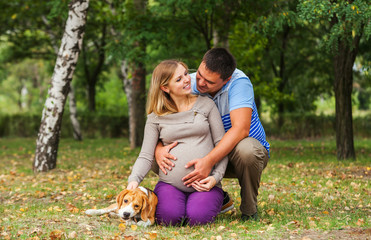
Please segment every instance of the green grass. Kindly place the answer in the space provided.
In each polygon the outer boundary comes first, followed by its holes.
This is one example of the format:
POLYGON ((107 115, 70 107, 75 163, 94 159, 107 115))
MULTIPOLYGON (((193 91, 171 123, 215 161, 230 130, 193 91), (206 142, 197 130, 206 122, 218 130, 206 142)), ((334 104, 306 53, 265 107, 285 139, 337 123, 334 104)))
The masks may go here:
MULTIPOLYGON (((228 239, 301 239, 305 236, 314 239, 321 237, 326 239, 347 238, 365 239, 371 232, 370 224, 371 208, 370 198, 371 192, 369 184, 371 173, 371 139, 356 139, 355 144, 357 155, 357 161, 349 161, 337 162, 336 157, 335 143, 333 139, 325 139, 290 141, 271 140, 271 159, 262 176, 259 199, 259 221, 242 223, 239 221, 240 213, 238 209, 219 216, 213 224, 197 227, 169 227, 155 226, 148 228, 119 228, 120 220, 106 216, 92 217, 84 215, 84 210, 94 207, 104 207, 113 202, 117 193, 125 188, 128 175, 140 149, 130 150, 127 139, 87 139, 82 142, 76 142, 70 139, 62 139, 60 143, 57 168, 51 172, 34 175, 31 169, 35 147, 35 139, 12 139, 2 138, 0 144, 0 239, 63 239, 74 234, 77 239, 228 239)), ((240 203, 239 186, 236 179, 223 179, 223 185, 233 198, 237 207, 240 203)), ((142 184, 153 189, 158 178, 151 172, 142 184)))

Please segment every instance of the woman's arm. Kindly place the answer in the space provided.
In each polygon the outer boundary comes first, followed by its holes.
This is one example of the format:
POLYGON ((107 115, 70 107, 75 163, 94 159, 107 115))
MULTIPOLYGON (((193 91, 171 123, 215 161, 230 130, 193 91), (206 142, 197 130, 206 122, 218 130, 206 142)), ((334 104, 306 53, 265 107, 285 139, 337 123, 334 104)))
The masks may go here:
POLYGON ((133 167, 131 174, 128 179, 128 183, 135 182, 140 183, 144 178, 150 170, 153 163, 155 149, 158 142, 159 136, 159 131, 157 125, 148 118, 145 126, 144 135, 141 151, 133 167))

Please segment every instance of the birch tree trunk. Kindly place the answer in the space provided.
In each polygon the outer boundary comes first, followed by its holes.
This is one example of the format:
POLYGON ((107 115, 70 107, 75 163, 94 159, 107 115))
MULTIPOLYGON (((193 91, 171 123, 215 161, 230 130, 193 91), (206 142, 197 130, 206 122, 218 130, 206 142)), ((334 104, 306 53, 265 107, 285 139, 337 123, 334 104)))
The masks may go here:
POLYGON ((70 90, 70 82, 72 78, 78 58, 82 43, 83 38, 89 0, 71 0, 69 7, 69 11, 64 34, 62 40, 51 81, 51 86, 48 91, 48 96, 45 103, 36 145, 36 151, 33 163, 33 168, 34 172, 44 172, 56 168, 58 146, 62 119, 64 108, 68 94, 70 90))
MULTIPOLYGON (((70 119, 72 126, 73 132, 73 136, 75 140, 82 141, 82 135, 80 125, 77 116, 76 101, 75 94, 72 84, 70 87, 70 91, 68 95, 70 111, 70 119)), ((56 55, 57 54, 58 56, 59 49, 58 49, 56 36, 53 32, 49 23, 49 22, 45 16, 42 16, 42 19, 47 28, 47 32, 51 40, 53 49, 56 55)))

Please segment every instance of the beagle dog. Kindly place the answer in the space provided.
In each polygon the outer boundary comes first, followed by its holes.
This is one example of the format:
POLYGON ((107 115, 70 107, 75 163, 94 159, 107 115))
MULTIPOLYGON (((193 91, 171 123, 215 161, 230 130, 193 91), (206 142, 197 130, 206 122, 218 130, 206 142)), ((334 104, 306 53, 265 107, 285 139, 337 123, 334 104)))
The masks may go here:
POLYGON ((120 192, 116 199, 116 203, 109 206, 109 207, 101 209, 91 209, 84 211, 88 215, 102 215, 108 213, 121 217, 124 221, 126 225, 137 225, 145 227, 149 226, 153 224, 155 219, 155 214, 156 208, 158 201, 157 197, 153 191, 143 187, 139 187, 132 190, 124 190, 120 192))

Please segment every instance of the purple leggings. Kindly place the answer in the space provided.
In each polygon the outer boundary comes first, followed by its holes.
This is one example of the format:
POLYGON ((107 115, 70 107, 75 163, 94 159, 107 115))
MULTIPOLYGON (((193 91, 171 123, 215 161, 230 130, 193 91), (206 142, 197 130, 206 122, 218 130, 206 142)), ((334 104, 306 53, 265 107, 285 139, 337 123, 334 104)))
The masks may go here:
POLYGON ((180 225, 184 221, 190 225, 199 225, 213 222, 215 218, 220 212, 223 200, 223 193, 222 189, 215 187, 208 192, 194 192, 190 193, 181 191, 175 187, 169 184, 159 181, 154 190, 154 191, 158 198, 158 203, 156 211, 156 220, 159 225, 180 225))

